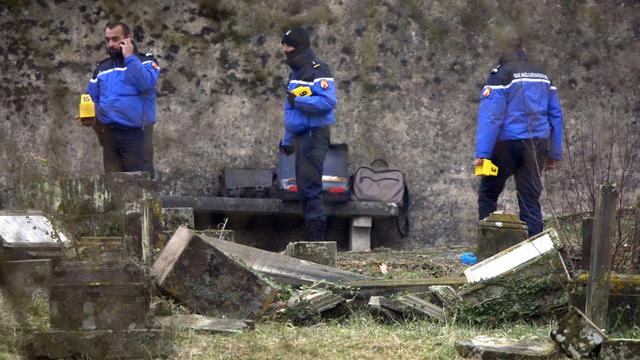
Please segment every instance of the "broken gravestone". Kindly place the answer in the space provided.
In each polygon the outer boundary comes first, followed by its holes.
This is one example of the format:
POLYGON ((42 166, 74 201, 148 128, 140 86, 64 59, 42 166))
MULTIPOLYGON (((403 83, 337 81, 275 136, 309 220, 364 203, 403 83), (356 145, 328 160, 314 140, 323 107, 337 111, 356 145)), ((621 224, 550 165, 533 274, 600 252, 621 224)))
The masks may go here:
POLYGON ((184 226, 180 226, 158 257, 151 270, 151 274, 160 288, 196 313, 217 317, 224 316, 241 319, 248 318, 256 318, 269 308, 275 297, 276 293, 275 289, 243 265, 223 253, 184 226))
POLYGON ((337 267, 337 245, 335 241, 323 241, 321 242, 293 242, 288 244, 283 254, 295 258, 305 260, 324 265, 333 267, 337 267))
POLYGON ((457 307, 457 314, 460 319, 465 319, 477 323, 495 322, 495 324, 525 319, 548 314, 565 307, 568 302, 568 292, 566 291, 570 277, 558 249, 562 246, 554 229, 550 229, 499 253, 465 270, 465 275, 470 283, 459 289, 458 294, 462 300, 457 307))
POLYGON ((579 310, 575 307, 571 306, 567 315, 560 322, 557 330, 552 330, 550 335, 552 340, 557 343, 560 348, 574 359, 584 358, 588 358, 594 354, 606 338, 605 334, 589 319, 579 310))
POLYGON ((399 320, 409 318, 426 318, 438 321, 445 321, 446 317, 444 309, 427 301, 416 294, 409 294, 394 298, 388 298, 381 296, 372 296, 369 301, 368 307, 374 311, 384 315, 394 320, 399 320))
POLYGON ((621 359, 628 360, 640 360, 640 339, 608 339, 603 342, 599 358, 601 360, 617 360, 621 359))
POLYGON ((559 359, 564 358, 559 353, 553 342, 537 339, 528 339, 518 340, 506 338, 498 338, 482 336, 478 336, 472 339, 468 339, 456 340, 454 346, 459 355, 466 358, 471 357, 475 359, 494 360, 533 360, 537 359, 544 360, 559 359))
POLYGON ((342 297, 328 290, 314 289, 305 289, 294 295, 288 300, 284 307, 275 312, 275 319, 291 321, 296 324, 310 324, 318 322, 323 318, 327 318, 341 316, 347 312, 346 300, 342 297))

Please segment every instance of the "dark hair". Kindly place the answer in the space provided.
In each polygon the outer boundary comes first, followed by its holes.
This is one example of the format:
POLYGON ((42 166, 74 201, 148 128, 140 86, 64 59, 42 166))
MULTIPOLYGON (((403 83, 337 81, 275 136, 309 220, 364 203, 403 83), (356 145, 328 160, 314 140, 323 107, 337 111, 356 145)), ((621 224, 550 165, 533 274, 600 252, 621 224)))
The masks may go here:
POLYGON ((115 22, 111 22, 106 25, 106 28, 112 30, 119 26, 120 27, 122 28, 123 32, 124 35, 127 36, 131 34, 131 32, 129 26, 123 22, 117 21, 115 22))

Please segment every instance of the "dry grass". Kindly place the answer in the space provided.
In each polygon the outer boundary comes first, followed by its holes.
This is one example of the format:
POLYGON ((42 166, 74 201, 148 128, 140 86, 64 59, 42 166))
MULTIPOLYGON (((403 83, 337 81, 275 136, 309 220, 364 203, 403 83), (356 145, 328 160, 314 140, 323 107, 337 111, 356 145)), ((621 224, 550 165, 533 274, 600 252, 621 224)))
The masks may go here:
POLYGON ((373 359, 461 359, 454 350, 454 342, 459 337, 474 337, 480 334, 492 336, 506 336, 519 339, 534 337, 546 339, 551 328, 521 324, 514 325, 507 329, 482 329, 434 323, 425 320, 405 323, 384 324, 377 321, 366 312, 357 312, 344 321, 331 321, 308 327, 296 327, 281 323, 258 323, 255 330, 231 336, 217 336, 192 332, 184 332, 176 334, 176 358, 185 359, 373 359))

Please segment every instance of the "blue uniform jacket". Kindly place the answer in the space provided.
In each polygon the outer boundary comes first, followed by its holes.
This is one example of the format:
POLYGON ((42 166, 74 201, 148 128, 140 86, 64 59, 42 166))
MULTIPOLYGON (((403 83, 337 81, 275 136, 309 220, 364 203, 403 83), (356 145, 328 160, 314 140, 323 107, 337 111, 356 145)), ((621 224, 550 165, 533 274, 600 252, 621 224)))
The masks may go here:
POLYGON ((141 128, 146 125, 154 124, 156 120, 156 85, 160 69, 154 57, 150 54, 133 54, 125 59, 121 57, 110 57, 101 62, 95 70, 86 90, 91 97, 96 106, 96 116, 99 121, 106 125, 114 124, 128 127, 141 128))
POLYGON ((549 139, 549 157, 555 160, 562 160, 562 154, 563 116, 556 89, 548 75, 538 68, 528 63, 526 56, 523 51, 517 51, 509 59, 501 60, 501 64, 493 70, 481 93, 477 129, 476 157, 490 159, 496 141, 517 140, 536 138, 543 139, 549 139))
POLYGON ((305 49, 290 65, 293 70, 286 90, 291 91, 300 86, 307 86, 311 88, 311 96, 296 96, 293 107, 286 99, 284 103, 284 122, 285 134, 282 141, 282 145, 291 145, 295 136, 304 133, 310 129, 335 124, 334 110, 337 103, 336 90, 333 77, 327 65, 316 60, 311 49, 305 49))

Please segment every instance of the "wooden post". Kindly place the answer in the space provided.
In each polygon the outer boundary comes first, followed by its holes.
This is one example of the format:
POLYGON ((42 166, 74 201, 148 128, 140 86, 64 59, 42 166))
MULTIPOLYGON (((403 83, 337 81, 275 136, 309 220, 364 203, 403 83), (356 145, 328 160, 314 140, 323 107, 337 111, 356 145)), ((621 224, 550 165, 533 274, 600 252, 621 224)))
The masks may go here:
POLYGON ((631 272, 636 274, 640 274, 640 196, 636 203, 634 211, 633 236, 631 244, 631 272))
MULTIPOLYGON (((593 229, 594 219, 591 217, 586 217, 582 219, 581 229, 582 231, 582 250, 581 269, 588 270, 590 265, 591 257, 591 251, 593 235, 593 229)), ((580 309, 583 311, 585 309, 580 309)))
POLYGON ((596 325, 602 329, 606 329, 607 325, 608 302, 609 298, 609 286, 612 263, 613 247, 613 235, 615 227, 615 221, 618 192, 616 185, 604 184, 599 186, 595 213, 592 244, 591 249, 591 259, 589 271, 589 281, 587 289, 586 312, 586 316, 592 320, 596 325))

